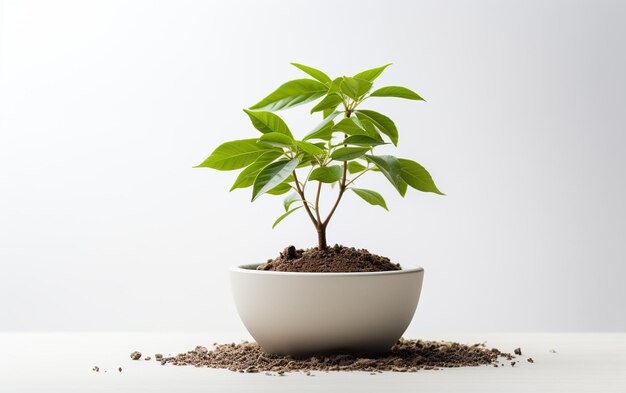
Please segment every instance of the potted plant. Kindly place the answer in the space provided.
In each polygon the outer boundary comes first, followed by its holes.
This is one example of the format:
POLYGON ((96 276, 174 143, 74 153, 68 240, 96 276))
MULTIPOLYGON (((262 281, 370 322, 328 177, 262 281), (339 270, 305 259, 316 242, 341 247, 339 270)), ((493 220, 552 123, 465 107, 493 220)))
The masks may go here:
POLYGON ((328 247, 326 230, 345 193, 352 192, 370 204, 387 209, 386 202, 377 191, 356 187, 358 179, 371 171, 386 177, 399 194, 404 196, 408 188, 442 195, 426 169, 414 161, 389 155, 376 155, 373 150, 384 145, 398 145, 398 129, 388 116, 363 108, 365 100, 392 97, 419 101, 424 99, 405 87, 389 86, 372 90, 373 83, 389 65, 367 70, 350 77, 344 76, 332 79, 322 71, 301 64, 291 63, 312 78, 289 80, 259 102, 244 111, 260 134, 253 138, 227 142, 217 147, 206 160, 197 166, 225 171, 242 169, 230 190, 252 187, 252 202, 264 194, 277 195, 288 194, 284 200, 284 212, 275 221, 273 227, 298 210, 304 211, 312 223, 317 235, 317 246, 308 250, 297 250, 291 245, 279 257, 264 264, 245 264, 230 270, 234 298, 240 317, 250 333, 263 349, 271 353, 291 354, 318 353, 333 351, 381 352, 389 349, 402 335, 411 321, 419 299, 423 277, 423 268, 417 266, 392 264, 389 259, 361 250, 340 246, 328 247), (315 101, 310 114, 322 113, 322 121, 302 138, 296 138, 285 122, 274 112, 315 101), (332 194, 333 205, 324 213, 320 207, 320 199, 327 188, 332 194))

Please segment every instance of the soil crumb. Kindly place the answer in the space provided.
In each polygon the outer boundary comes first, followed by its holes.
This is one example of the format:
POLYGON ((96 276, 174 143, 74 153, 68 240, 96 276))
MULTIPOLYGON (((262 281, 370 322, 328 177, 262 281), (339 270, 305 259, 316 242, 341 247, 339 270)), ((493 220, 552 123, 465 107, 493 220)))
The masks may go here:
POLYGON ((141 352, 135 351, 130 354, 131 359, 136 360, 142 359, 141 358, 142 355, 141 352))
POLYGON ((231 371, 253 373, 264 372, 268 375, 282 375, 286 372, 303 372, 310 376, 310 371, 360 371, 375 373, 384 371, 405 372, 415 372, 420 370, 487 365, 497 366, 499 357, 513 358, 513 355, 494 349, 487 348, 482 344, 466 345, 453 342, 400 339, 389 352, 378 355, 337 354, 302 357, 281 356, 266 353, 255 343, 247 342, 216 345, 213 350, 204 351, 205 347, 198 347, 191 351, 163 359, 162 364, 168 363, 179 366, 191 365, 189 366, 227 369, 231 371))
POLYGON ((287 247, 277 258, 268 260, 267 263, 261 265, 256 268, 259 270, 282 271, 287 272, 373 272, 399 270, 401 269, 400 265, 392 263, 389 258, 370 253, 367 249, 358 249, 351 247, 347 247, 340 245, 336 245, 320 251, 318 248, 301 249, 297 249, 293 246, 287 247))

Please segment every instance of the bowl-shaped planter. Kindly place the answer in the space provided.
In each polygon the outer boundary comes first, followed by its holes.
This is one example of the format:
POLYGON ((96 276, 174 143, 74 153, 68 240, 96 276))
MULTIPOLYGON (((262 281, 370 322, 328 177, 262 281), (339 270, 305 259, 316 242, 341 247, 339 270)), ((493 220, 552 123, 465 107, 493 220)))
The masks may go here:
POLYGON ((386 351, 402 336, 411 321, 417 306, 421 290, 424 272, 421 267, 403 266, 402 270, 378 272, 348 273, 299 273, 255 270, 258 265, 244 265, 231 269, 231 281, 234 298, 238 312, 246 328, 262 348, 269 353, 293 355, 342 351, 366 353, 377 353, 386 351))

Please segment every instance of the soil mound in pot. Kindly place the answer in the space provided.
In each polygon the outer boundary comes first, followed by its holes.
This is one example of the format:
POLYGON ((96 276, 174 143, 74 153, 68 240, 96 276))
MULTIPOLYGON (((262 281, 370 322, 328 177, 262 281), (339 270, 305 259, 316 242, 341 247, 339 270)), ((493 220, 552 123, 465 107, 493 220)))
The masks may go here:
POLYGON ((268 260, 268 262, 257 267, 258 270, 262 270, 292 272, 374 272, 400 270, 400 265, 392 263, 389 258, 370 253, 368 250, 336 245, 325 250, 320 250, 317 248, 301 249, 297 249, 293 246, 287 247, 277 258, 268 260))
MULTIPOLYGON (((364 371, 372 373, 385 371, 408 372, 445 368, 487 365, 504 366, 503 360, 511 361, 516 356, 494 349, 487 348, 482 344, 466 345, 453 342, 400 339, 389 352, 378 355, 332 354, 303 357, 296 357, 267 354, 257 344, 248 342, 216 345, 212 351, 200 346, 188 352, 176 356, 163 358, 161 364, 171 364, 179 366, 190 365, 197 367, 219 368, 242 372, 272 372, 281 375, 287 372, 303 371, 310 375, 310 371, 364 371)), ((512 366, 518 362, 511 362, 512 366)))

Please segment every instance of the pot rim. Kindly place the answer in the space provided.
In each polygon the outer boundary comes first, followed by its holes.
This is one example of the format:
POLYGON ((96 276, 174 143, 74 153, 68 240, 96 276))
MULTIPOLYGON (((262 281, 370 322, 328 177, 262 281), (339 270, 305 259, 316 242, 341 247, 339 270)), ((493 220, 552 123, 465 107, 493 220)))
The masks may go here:
POLYGON ((384 271, 374 272, 292 272, 276 271, 256 270, 256 267, 263 263, 257 263, 255 264, 247 264, 231 267, 229 271, 240 273, 262 275, 292 276, 309 277, 334 277, 367 276, 390 275, 406 274, 419 272, 423 272, 424 270, 421 266, 411 265, 401 265, 401 270, 384 271))

